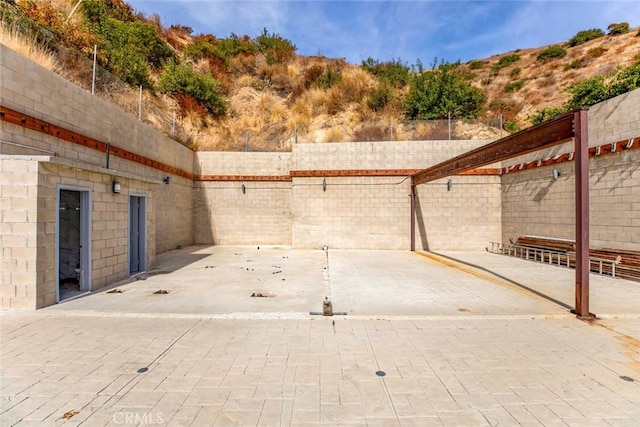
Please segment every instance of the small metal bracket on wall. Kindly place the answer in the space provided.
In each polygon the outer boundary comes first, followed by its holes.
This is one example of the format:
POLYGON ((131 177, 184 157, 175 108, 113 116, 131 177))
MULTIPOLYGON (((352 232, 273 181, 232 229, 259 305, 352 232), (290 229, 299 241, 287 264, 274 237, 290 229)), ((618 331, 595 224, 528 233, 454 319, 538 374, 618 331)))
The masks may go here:
POLYGON ((446 184, 447 186, 447 191, 450 191, 453 183, 452 184, 452 179, 448 179, 446 184))
POLYGON ((326 182, 326 178, 323 178, 322 187, 323 187, 323 191, 326 191, 327 184, 326 182))
POLYGON ((241 189, 243 194, 247 193, 246 192, 246 188, 245 184, 242 184, 241 189))

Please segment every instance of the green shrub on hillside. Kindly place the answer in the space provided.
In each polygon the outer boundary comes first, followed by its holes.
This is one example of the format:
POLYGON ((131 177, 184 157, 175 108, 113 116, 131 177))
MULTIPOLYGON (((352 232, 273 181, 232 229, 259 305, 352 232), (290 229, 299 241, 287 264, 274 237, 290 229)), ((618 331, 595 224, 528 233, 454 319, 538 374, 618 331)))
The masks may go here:
POLYGON ((520 126, 515 119, 509 119, 504 122, 504 124, 503 128, 510 133, 514 133, 519 131, 521 130, 520 126))
POLYGON ((277 34, 267 32, 269 31, 265 27, 262 34, 255 39, 255 42, 259 51, 265 55, 268 64, 283 63, 291 59, 296 51, 296 46, 290 41, 277 34))
POLYGON ((507 67, 520 60, 521 58, 519 54, 515 53, 507 55, 506 55, 500 58, 497 63, 492 66, 492 70, 494 71, 498 71, 503 68, 507 67))
POLYGON ((569 111, 564 107, 549 107, 551 108, 546 108, 540 111, 534 115, 531 119, 532 125, 537 125, 557 117, 569 111))
POLYGON ((591 40, 604 36, 604 32, 600 29, 596 28, 580 31, 575 35, 567 42, 567 46, 572 47, 580 45, 585 43, 591 40))
POLYGON ((569 64, 564 65, 564 71, 567 71, 571 69, 577 69, 581 68, 585 66, 587 62, 584 58, 579 58, 572 60, 569 64))
POLYGON ((195 99, 214 117, 221 117, 226 113, 227 103, 225 99, 220 95, 218 82, 210 76, 196 72, 189 64, 184 64, 176 65, 172 60, 166 64, 158 83, 158 89, 162 92, 173 95, 184 94, 189 95, 195 99))
POLYGON ((315 85, 322 89, 328 89, 338 83, 342 80, 342 75, 340 70, 336 70, 331 66, 327 66, 324 70, 322 74, 315 80, 315 85))
MULTIPOLYGON (((154 24, 136 20, 123 21, 110 16, 110 10, 105 2, 98 0, 85 0, 82 4, 82 10, 86 26, 92 31, 99 36, 101 40, 98 44, 100 62, 104 67, 129 84, 150 87, 149 74, 149 67, 160 68, 163 63, 170 59, 175 58, 173 52, 166 42, 159 38, 154 24)), ((126 8, 115 10, 120 11, 116 16, 130 17, 126 8)))
POLYGON ((566 90, 573 95, 566 105, 566 110, 568 111, 595 104, 610 98, 608 95, 609 90, 605 81, 605 76, 599 75, 568 87, 566 90))
POLYGON ((611 85, 609 91, 610 97, 617 96, 636 89, 640 87, 640 62, 622 71, 616 76, 616 80, 611 85))
POLYGON ((414 77, 411 82, 405 105, 407 115, 413 119, 445 119, 450 113, 453 118, 476 118, 482 111, 486 103, 486 95, 479 89, 473 86, 459 74, 459 63, 444 63, 428 71, 414 77))
POLYGON ((618 71, 607 76, 599 75, 575 84, 565 89, 573 95, 562 107, 549 108, 542 110, 532 117, 532 124, 538 124, 555 117, 560 114, 598 103, 619 95, 632 91, 640 87, 640 63, 618 71))
POLYGON ((474 60, 469 63, 469 68, 472 70, 480 69, 484 67, 485 63, 486 62, 478 60, 474 60))
POLYGON ((542 61, 550 59, 559 58, 565 57, 567 53, 566 49, 559 45, 553 45, 541 51, 537 56, 537 60, 542 61))
POLYGON ((381 62, 370 57, 361 62, 361 67, 374 75, 380 79, 385 81, 393 87, 400 88, 405 86, 409 83, 410 77, 410 68, 406 63, 402 63, 400 59, 392 59, 391 61, 381 62))
POLYGON ((525 82, 524 80, 519 80, 511 82, 510 82, 505 85, 504 91, 507 93, 511 93, 520 90, 523 86, 525 82))
POLYGON ((231 59, 235 56, 244 53, 253 53, 258 52, 258 47, 248 36, 240 37, 233 33, 228 38, 218 39, 211 35, 197 35, 193 40, 184 50, 184 54, 188 57, 196 60, 206 58, 216 57, 223 61, 228 68, 231 67, 231 59))
POLYGON ((382 83, 370 93, 367 99, 367 105, 372 111, 379 112, 383 110, 394 101, 394 95, 392 90, 386 83, 382 83))
POLYGON ((608 34, 613 36, 627 33, 630 31, 630 27, 628 22, 622 22, 620 23, 614 23, 610 24, 607 28, 608 30, 608 34))

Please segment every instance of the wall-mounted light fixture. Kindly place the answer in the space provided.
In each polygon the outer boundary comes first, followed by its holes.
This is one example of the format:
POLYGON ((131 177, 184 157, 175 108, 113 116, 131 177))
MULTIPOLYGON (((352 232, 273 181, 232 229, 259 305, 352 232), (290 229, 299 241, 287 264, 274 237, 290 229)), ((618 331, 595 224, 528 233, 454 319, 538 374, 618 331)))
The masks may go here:
POLYGON ((553 180, 557 180, 561 174, 559 170, 553 168, 552 175, 553 180))
POLYGON ((453 179, 448 179, 446 183, 447 189, 447 191, 450 191, 453 183, 452 180, 453 179))
POLYGON ((163 178, 163 182, 168 185, 169 184, 170 184, 171 177, 170 176, 166 176, 163 178))
POLYGON ((326 178, 323 178, 322 187, 323 187, 323 191, 326 191, 327 184, 326 182, 326 178))
POLYGON ((117 194, 121 192, 121 183, 118 181, 113 181, 112 184, 112 192, 115 194, 117 194))
POLYGON ((242 184, 241 189, 242 189, 242 193, 245 194, 246 192, 246 188, 245 184, 242 184))

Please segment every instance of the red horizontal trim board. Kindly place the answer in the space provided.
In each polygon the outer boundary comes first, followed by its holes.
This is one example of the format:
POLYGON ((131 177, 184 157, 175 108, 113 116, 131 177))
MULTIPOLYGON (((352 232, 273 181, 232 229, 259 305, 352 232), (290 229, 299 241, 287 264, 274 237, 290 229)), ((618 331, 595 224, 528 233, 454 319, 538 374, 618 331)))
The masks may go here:
POLYGON ((294 171, 289 172, 292 178, 327 177, 356 177, 379 176, 408 176, 419 171, 413 169, 405 170, 391 169, 389 170, 316 170, 294 171))
POLYGON ((287 175, 285 176, 268 176, 246 175, 201 175, 194 178, 198 181, 228 182, 231 181, 236 182, 243 181, 248 182, 267 181, 271 182, 275 181, 286 182, 291 182, 291 177, 287 175))
MULTIPOLYGON (((73 131, 51 124, 47 122, 13 110, 0 105, 0 120, 2 120, 32 130, 53 136, 60 139, 87 147, 101 152, 106 153, 108 144, 83 135, 73 131)), ((193 180, 195 176, 191 173, 180 169, 129 151, 114 145, 109 146, 109 153, 114 156, 129 160, 159 170, 193 180)))
MULTIPOLYGON (((513 165, 500 169, 499 168, 500 174, 508 174, 543 166, 558 164, 573 160, 574 153, 572 152, 544 159, 535 160, 525 163, 513 165)), ((590 158, 613 153, 620 153, 627 150, 638 149, 640 148, 640 137, 637 137, 595 147, 590 147, 588 151, 590 158)))

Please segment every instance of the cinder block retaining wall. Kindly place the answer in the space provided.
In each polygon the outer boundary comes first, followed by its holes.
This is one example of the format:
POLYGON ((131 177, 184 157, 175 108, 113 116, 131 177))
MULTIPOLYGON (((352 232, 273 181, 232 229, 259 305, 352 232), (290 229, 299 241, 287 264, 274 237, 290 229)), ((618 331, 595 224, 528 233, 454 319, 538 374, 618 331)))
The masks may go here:
MULTIPOLYGON (((410 249, 410 185, 406 171, 426 168, 489 141, 453 141, 297 144, 291 153, 243 153, 193 152, 98 98, 0 45, 0 106, 31 117, 26 124, 5 119, 0 122, 0 294, 2 309, 36 308, 55 303, 55 217, 57 190, 61 185, 88 188, 91 192, 91 248, 92 290, 128 276, 128 195, 144 195, 147 199, 147 265, 152 266, 156 253, 191 244, 266 244, 289 245, 299 248, 355 248, 410 249), (113 194, 110 185, 115 179, 123 185, 121 194, 113 194), (106 169, 105 147, 107 143, 115 150, 106 169)), ((526 234, 573 238, 573 162, 565 162, 552 167, 541 167, 500 176, 456 176, 417 187, 416 249, 436 250, 482 250, 490 240, 504 240, 526 234), (561 171, 559 180, 550 179, 553 167, 561 171)), ((640 150, 633 150, 591 158, 591 245, 640 250, 640 150)), ((590 111, 590 145, 595 146, 640 136, 640 89, 593 107, 590 111)), ((533 158, 546 158, 572 149, 565 145, 543 153, 536 153, 501 165, 506 166, 533 158)))
MULTIPOLYGON (((575 239, 574 205, 575 183, 574 162, 567 162, 552 166, 548 166, 502 175, 502 238, 504 242, 526 234, 575 239), (552 169, 556 169, 561 173, 557 181, 552 178, 552 169)), ((640 250, 640 154, 639 143, 635 142, 632 149, 613 154, 595 155, 590 159, 590 245, 596 247, 606 247, 633 250, 640 250)), ((640 137, 640 90, 635 90, 589 108, 589 146, 596 147, 620 141, 626 145, 628 139, 640 137)), ((573 144, 566 144, 561 147, 544 152, 534 153, 520 159, 505 162, 505 165, 515 165, 522 161, 548 158, 556 154, 572 152, 573 144)))
POLYGON ((91 288, 95 290, 128 276, 128 203, 130 194, 146 196, 146 265, 153 265, 156 253, 193 243, 193 179, 148 166, 145 162, 158 162, 192 174, 194 158, 193 151, 160 134, 150 127, 79 87, 50 72, 0 44, 0 106, 30 116, 26 124, 0 120, 0 296, 2 309, 39 308, 56 302, 55 225, 57 190, 62 185, 89 189, 91 193, 91 288), (138 162, 112 154, 106 169, 106 153, 94 147, 107 144, 124 152, 136 153, 138 162), (111 189, 114 179, 121 183, 121 194, 114 194, 111 189), (165 176, 171 176, 170 186, 162 183, 165 176))
MULTIPOLYGON (((401 171, 422 169, 487 143, 489 141, 422 141, 418 142, 367 142, 294 145, 292 153, 232 153, 196 152, 196 162, 200 174, 216 176, 217 181, 201 181, 196 184, 196 242, 208 244, 271 244, 292 245, 297 248, 320 248, 326 246, 337 248, 410 249, 410 181, 401 171), (292 177, 287 181, 250 181, 251 175, 266 177, 292 177), (353 176, 333 176, 337 173, 347 173, 353 176), (235 181, 220 181, 230 177, 235 177, 235 181), (243 182, 240 175, 248 175, 243 182), (383 176, 395 173, 399 176, 383 176)), ((418 191, 419 205, 416 245, 418 249, 482 250, 489 240, 499 239, 501 231, 499 176, 462 176, 452 178, 454 183, 448 192, 445 181, 421 186, 418 191)))

